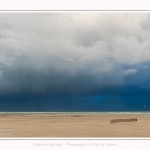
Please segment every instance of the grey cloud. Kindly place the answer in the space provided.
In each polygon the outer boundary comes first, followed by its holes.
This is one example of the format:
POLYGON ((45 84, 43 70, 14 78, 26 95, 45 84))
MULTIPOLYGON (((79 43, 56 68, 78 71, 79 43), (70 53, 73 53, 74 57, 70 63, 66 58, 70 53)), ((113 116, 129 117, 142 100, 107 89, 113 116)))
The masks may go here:
POLYGON ((145 26, 141 23, 145 21, 147 14, 143 13, 139 14, 123 13, 22 13, 5 13, 7 14, 0 13, 0 71, 0 93, 21 93, 25 92, 28 93, 65 94, 71 93, 74 94, 91 93, 98 90, 124 85, 124 74, 136 74, 137 70, 135 69, 123 70, 122 65, 126 64, 132 67, 132 65, 150 61, 149 41, 149 37, 146 36, 145 29, 145 26))
POLYGON ((125 75, 132 75, 137 73, 139 71, 136 69, 126 69, 125 71, 124 69, 122 73, 125 75))
MULTIPOLYGON (((39 61, 38 63, 34 61, 28 57, 21 57, 16 59, 13 65, 6 68, 5 72, 3 74, 3 78, 0 79, 1 84, 0 87, 1 94, 9 93, 10 94, 15 93, 38 94, 48 94, 52 95, 63 94, 76 94, 74 95, 86 94, 91 93, 98 89, 101 89, 115 86, 122 83, 121 77, 119 80, 119 78, 113 70, 109 74, 109 70, 107 74, 106 75, 106 70, 100 69, 103 67, 104 63, 97 68, 94 64, 91 64, 91 66, 87 66, 77 65, 72 63, 64 62, 63 60, 52 58, 49 61, 49 57, 43 61, 43 57, 41 61, 40 60, 40 58, 37 58, 39 61), (115 78, 118 82, 116 84, 115 78), (113 78, 114 80, 111 79, 113 78)), ((104 66, 109 65, 109 61, 108 64, 107 65, 107 61, 104 66)))

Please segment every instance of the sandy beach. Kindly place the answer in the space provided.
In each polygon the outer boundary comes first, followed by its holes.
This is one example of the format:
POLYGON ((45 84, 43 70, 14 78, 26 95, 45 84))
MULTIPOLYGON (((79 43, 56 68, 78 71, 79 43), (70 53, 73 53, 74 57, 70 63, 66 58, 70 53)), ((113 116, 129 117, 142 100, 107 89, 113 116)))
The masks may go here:
POLYGON ((87 137, 150 137, 150 115, 148 114, 139 114, 141 115, 133 114, 128 114, 130 115, 122 114, 68 114, 34 114, 16 115, 12 114, 4 115, 0 114, 0 137, 53 137, 51 138, 60 137, 80 137, 78 138, 87 137), (131 122, 110 123, 111 118, 112 119, 129 119, 132 118, 137 118, 137 121, 131 122))

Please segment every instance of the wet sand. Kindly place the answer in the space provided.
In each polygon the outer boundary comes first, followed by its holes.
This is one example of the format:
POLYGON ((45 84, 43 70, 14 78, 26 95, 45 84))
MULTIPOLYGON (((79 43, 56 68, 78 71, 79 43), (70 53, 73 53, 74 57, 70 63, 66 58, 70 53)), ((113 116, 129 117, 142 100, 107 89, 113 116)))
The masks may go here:
POLYGON ((55 138, 60 137, 58 138, 69 137, 80 137, 78 138, 87 137, 122 137, 150 137, 150 115, 148 114, 142 114, 138 115, 132 114, 127 115, 121 114, 122 115, 113 114, 109 115, 109 114, 58 114, 36 114, 32 115, 28 114, 22 115, 14 115, 10 114, 8 115, 0 115, 0 137, 35 137, 42 137, 40 138, 46 137, 55 138), (112 119, 129 119, 132 118, 137 118, 137 121, 132 122, 128 122, 110 123, 111 118, 112 119))

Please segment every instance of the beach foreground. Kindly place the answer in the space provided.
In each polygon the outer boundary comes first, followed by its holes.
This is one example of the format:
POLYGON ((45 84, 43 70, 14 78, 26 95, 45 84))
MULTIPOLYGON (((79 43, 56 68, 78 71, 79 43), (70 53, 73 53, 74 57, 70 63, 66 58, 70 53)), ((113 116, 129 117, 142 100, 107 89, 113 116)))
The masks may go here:
POLYGON ((128 114, 130 115, 122 114, 36 114, 30 115, 32 114, 16 115, 9 114, 7 115, 0 115, 0 137, 50 137, 54 138, 55 137, 90 137, 150 137, 150 115, 148 114, 139 114, 141 115, 133 114, 128 114), (110 123, 111 118, 112 119, 129 119, 132 118, 137 118, 137 121, 131 122, 110 123))

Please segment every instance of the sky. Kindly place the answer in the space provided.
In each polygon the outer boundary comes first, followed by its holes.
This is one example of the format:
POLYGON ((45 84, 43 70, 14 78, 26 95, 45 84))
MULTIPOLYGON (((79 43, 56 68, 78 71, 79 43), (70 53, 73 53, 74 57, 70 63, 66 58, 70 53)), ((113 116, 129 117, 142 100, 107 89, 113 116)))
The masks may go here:
POLYGON ((82 12, 44 12, 10 13, 0 13, 0 111, 150 111, 150 53, 150 14, 143 12, 82 12))

